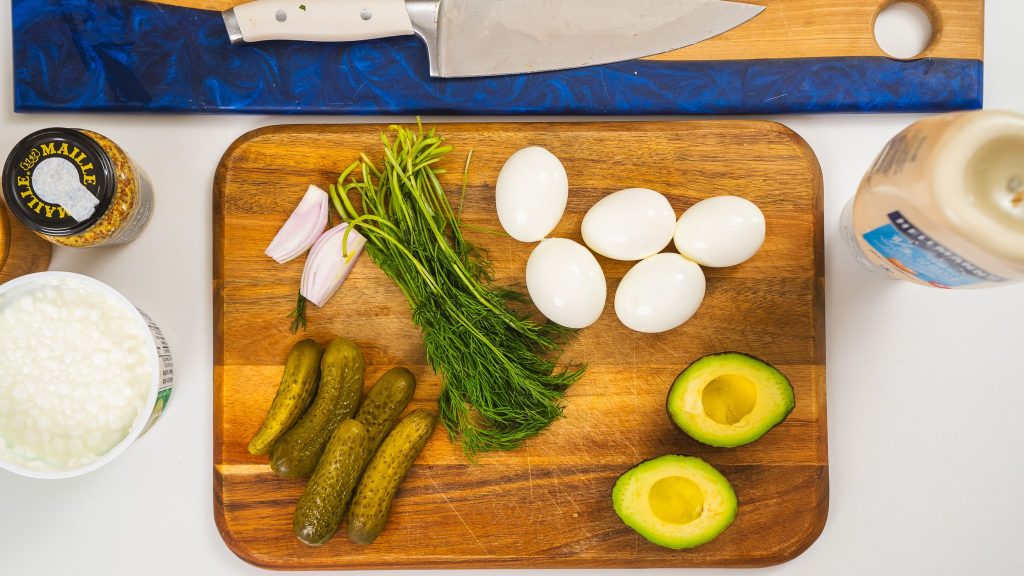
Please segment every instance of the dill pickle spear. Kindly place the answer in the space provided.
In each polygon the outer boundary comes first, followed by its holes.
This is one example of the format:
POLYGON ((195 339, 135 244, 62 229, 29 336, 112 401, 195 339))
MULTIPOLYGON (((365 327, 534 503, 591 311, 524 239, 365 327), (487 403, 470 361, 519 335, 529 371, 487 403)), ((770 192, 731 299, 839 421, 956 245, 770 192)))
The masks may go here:
POLYGON ((315 398, 310 406, 295 425, 274 442, 270 450, 271 468, 282 477, 300 477, 310 475, 314 470, 332 434, 341 422, 352 417, 359 405, 363 387, 365 366, 363 354, 357 346, 349 340, 337 338, 326 347, 320 363, 320 382, 315 398))
POLYGON ((305 339, 295 344, 289 353, 285 363, 284 371, 280 385, 263 424, 248 445, 248 451, 254 455, 266 454, 275 440, 287 431, 299 418, 309 405, 316 391, 321 353, 319 345, 311 339, 305 339))
POLYGON ((319 462, 298 503, 293 519, 293 532, 303 542, 312 546, 318 546, 329 540, 335 533, 340 525, 353 490, 358 481, 362 466, 361 461, 367 438, 365 427, 357 421, 349 419, 341 423, 333 433, 319 462))
POLYGON ((348 533, 351 541, 361 544, 371 544, 383 530, 394 497, 416 458, 432 435, 435 425, 435 416, 426 410, 418 409, 402 419, 385 439, 368 464, 353 498, 348 515, 348 533))
POLYGON ((416 380, 411 371, 402 367, 396 367, 383 374, 368 393, 354 418, 366 426, 368 436, 367 451, 364 461, 365 465, 388 433, 396 423, 410 401, 415 390, 416 380))

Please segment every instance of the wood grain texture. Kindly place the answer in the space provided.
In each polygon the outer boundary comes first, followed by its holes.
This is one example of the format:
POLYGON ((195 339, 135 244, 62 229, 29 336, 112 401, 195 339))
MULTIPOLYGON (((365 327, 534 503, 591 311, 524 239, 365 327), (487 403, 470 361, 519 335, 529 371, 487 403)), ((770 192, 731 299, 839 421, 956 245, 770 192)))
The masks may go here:
MULTIPOLYGON (((719 60, 777 58, 867 56, 886 56, 874 39, 874 20, 883 8, 900 0, 742 0, 748 3, 766 6, 766 10, 748 23, 702 43, 650 58, 669 60, 719 60)), ((932 18, 934 30, 934 41, 920 57, 983 59, 984 0, 913 0, 926 9, 932 18)), ((212 10, 225 10, 247 0, 155 0, 159 3, 212 10)))
POLYGON ((4 203, 0 201, 0 284, 23 275, 47 270, 52 252, 52 244, 40 237, 17 221, 4 203))
MULTIPOLYGON (((524 567, 611 567, 762 566, 783 562, 801 553, 821 533, 827 514, 828 488, 821 171, 811 150, 798 136, 779 124, 749 121, 699 122, 438 125, 439 130, 455 148, 445 162, 447 190, 457 192, 467 152, 474 151, 462 217, 472 226, 501 229, 494 212, 494 186, 500 167, 512 152, 527 145, 544 145, 565 162, 571 188, 568 211, 553 235, 578 239, 583 213, 603 196, 625 187, 649 187, 666 193, 678 214, 700 199, 728 192, 752 199, 765 211, 768 241, 752 260, 734 269, 708 270, 707 300, 692 321, 660 336, 630 332, 615 319, 611 295, 630 264, 599 258, 610 283, 607 309, 597 324, 580 332, 565 357, 589 363, 588 375, 570 390, 564 418, 516 451, 483 455, 472 465, 440 429, 428 444, 399 493, 385 532, 373 545, 361 548, 340 534, 321 548, 307 548, 291 534, 292 513, 304 482, 275 478, 264 459, 247 454, 246 444, 260 424, 278 385, 286 352, 298 338, 310 336, 323 343, 338 335, 355 340, 365 352, 368 384, 394 365, 408 365, 420 382, 411 406, 435 410, 440 381, 426 366, 418 334, 399 290, 364 256, 340 292, 322 309, 310 311, 310 331, 296 337, 287 328, 304 260, 278 266, 261 253, 311 182, 325 187, 362 152, 378 157, 380 125, 270 127, 244 135, 225 153, 217 172, 214 201, 214 496, 217 524, 228 546, 243 559, 260 566, 289 569, 524 567), (701 355, 728 350, 748 351, 777 365, 793 382, 798 403, 788 420, 751 445, 725 451, 700 445, 673 427, 664 410, 665 395, 677 372, 701 355), (609 492, 618 475, 641 460, 669 453, 697 455, 719 468, 734 485, 741 505, 736 523, 714 542, 690 551, 672 551, 652 545, 620 522, 612 509, 609 492)), ((473 232, 472 239, 488 249, 500 284, 521 284, 530 246, 496 235, 473 232)))

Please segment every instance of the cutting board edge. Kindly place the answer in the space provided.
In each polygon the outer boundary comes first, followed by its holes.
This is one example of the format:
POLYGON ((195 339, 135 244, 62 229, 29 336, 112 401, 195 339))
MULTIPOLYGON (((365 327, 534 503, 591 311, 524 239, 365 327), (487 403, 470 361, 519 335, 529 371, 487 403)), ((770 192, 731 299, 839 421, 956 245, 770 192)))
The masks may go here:
MULTIPOLYGON (((295 565, 266 558, 246 546, 232 531, 225 513, 223 498, 223 476, 216 466, 223 463, 221 455, 222 442, 223 322, 223 254, 224 198, 228 177, 227 161, 249 142, 269 134, 298 131, 312 133, 324 129, 344 130, 347 126, 336 124, 279 124, 255 128, 241 135, 229 145, 218 164, 214 179, 213 210, 214 239, 213 243, 214 365, 213 501, 215 522, 222 539, 229 550, 243 561, 259 568, 278 570, 347 570, 432 569, 451 568, 454 562, 459 568, 698 568, 762 568, 784 564, 800 556, 816 542, 827 524, 830 501, 830 492, 825 395, 826 350, 825 341, 825 284, 824 267, 823 176, 817 155, 803 137, 781 122, 755 119, 731 120, 695 119, 654 122, 601 120, 580 122, 437 122, 430 125, 442 128, 446 125, 459 124, 542 126, 546 129, 554 129, 561 125, 578 125, 613 124, 619 127, 649 128, 655 124, 693 124, 740 126, 746 124, 761 124, 783 134, 799 148, 810 169, 814 194, 814 265, 817 288, 814 293, 815 323, 815 359, 820 369, 822 384, 818 388, 821 407, 822 463, 812 465, 822 471, 817 484, 814 521, 798 540, 772 553, 749 561, 716 561, 699 564, 676 564, 644 559, 631 559, 620 564, 571 557, 502 559, 443 559, 432 562, 416 559, 405 562, 375 563, 341 566, 335 564, 311 565, 295 565)), ((374 123, 365 125, 384 128, 386 124, 374 123)))
POLYGON ((267 570, 289 571, 408 570, 434 570, 451 567, 455 564, 460 568, 506 569, 511 568, 542 569, 548 568, 575 569, 673 568, 678 569, 697 568, 769 568, 792 562, 813 546, 823 532, 828 520, 829 498, 828 464, 815 464, 821 471, 815 521, 800 538, 791 544, 750 562, 743 561, 700 564, 675 564, 664 562, 640 560, 630 561, 629 565, 617 564, 613 561, 602 563, 598 560, 587 559, 582 562, 572 557, 556 558, 536 558, 511 560, 493 559, 439 559, 428 563, 421 559, 412 559, 407 562, 354 564, 350 565, 329 564, 305 566, 283 562, 250 549, 232 533, 224 514, 223 502, 221 498, 222 476, 217 469, 213 469, 214 499, 214 517, 220 537, 229 550, 242 561, 253 566, 267 570))
POLYGON ((0 284, 23 275, 47 270, 51 259, 53 245, 20 223, 9 209, 4 201, 0 199, 0 284))
POLYGON ((750 560, 726 561, 714 561, 703 563, 673 563, 665 561, 641 559, 623 559, 617 563, 613 560, 589 559, 582 560, 570 556, 557 558, 479 559, 468 559, 462 556, 457 560, 441 558, 431 562, 413 558, 405 561, 356 562, 350 565, 340 565, 327 562, 320 564, 300 564, 283 561, 253 551, 235 537, 225 516, 221 495, 222 477, 220 471, 214 470, 214 514, 217 527, 222 539, 229 550, 241 560, 258 568, 281 571, 316 571, 450 569, 454 564, 457 568, 500 569, 518 568, 525 569, 632 569, 673 568, 677 569, 740 568, 767 568, 785 564, 804 554, 820 537, 827 523, 830 503, 829 486, 829 464, 813 465, 821 470, 815 520, 801 536, 791 544, 764 556, 750 560))

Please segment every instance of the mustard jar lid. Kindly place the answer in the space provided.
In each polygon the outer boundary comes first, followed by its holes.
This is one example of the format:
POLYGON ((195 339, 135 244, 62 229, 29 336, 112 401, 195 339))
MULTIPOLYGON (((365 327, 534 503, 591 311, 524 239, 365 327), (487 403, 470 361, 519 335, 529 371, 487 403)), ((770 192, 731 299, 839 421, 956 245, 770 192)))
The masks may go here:
POLYGON ((117 181, 113 161, 97 142, 78 130, 62 128, 48 128, 28 135, 15 146, 4 164, 2 185, 4 198, 13 215, 29 228, 49 236, 72 236, 89 229, 105 214, 116 192, 117 181))

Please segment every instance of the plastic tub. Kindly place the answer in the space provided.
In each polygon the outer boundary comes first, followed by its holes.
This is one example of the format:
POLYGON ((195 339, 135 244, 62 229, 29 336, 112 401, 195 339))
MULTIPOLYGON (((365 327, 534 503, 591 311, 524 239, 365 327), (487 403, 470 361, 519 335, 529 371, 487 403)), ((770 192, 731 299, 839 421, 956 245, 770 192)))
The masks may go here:
MULTIPOLYGON (((161 415, 171 395, 173 384, 173 365, 168 344, 157 325, 143 312, 135 307, 129 300, 108 285, 87 276, 72 273, 50 271, 23 276, 0 285, 0 312, 14 298, 48 287, 56 286, 79 285, 106 295, 116 304, 120 304, 138 324, 147 344, 148 363, 152 374, 145 403, 140 406, 126 436, 94 460, 79 467, 54 470, 37 468, 9 460, 6 454, 0 451, 0 468, 28 477, 46 479, 68 478, 88 473, 105 465, 121 454, 149 429, 161 415)), ((0 429, 0 439, 4 439, 4 431, 0 429)))

